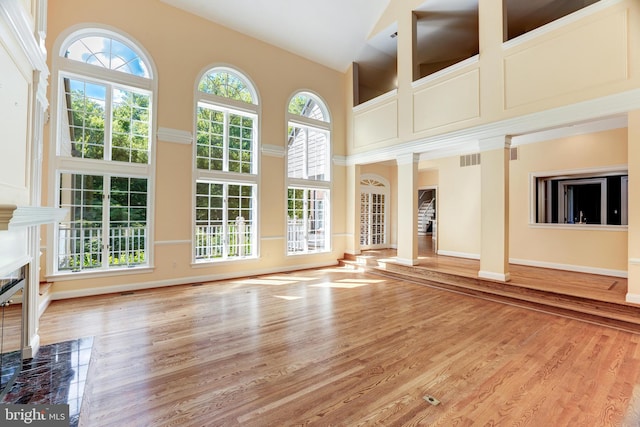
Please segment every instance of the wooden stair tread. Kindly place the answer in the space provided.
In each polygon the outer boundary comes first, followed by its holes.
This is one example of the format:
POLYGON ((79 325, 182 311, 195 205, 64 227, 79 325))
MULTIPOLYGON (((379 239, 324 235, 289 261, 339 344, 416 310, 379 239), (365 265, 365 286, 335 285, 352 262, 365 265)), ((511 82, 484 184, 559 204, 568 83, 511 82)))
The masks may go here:
POLYGON ((594 293, 603 299, 595 299, 567 292, 568 287, 562 287, 558 290, 550 290, 548 285, 543 288, 534 283, 530 284, 505 283, 472 276, 467 272, 457 273, 447 270, 431 270, 423 266, 415 267, 389 262, 382 262, 377 266, 365 265, 342 259, 343 262, 364 270, 398 279, 404 278, 411 281, 473 296, 487 298, 513 304, 520 304, 530 305, 535 309, 555 312, 561 315, 580 318, 584 320, 635 332, 640 332, 640 308, 630 303, 607 300, 603 300, 606 296, 598 292, 594 293))

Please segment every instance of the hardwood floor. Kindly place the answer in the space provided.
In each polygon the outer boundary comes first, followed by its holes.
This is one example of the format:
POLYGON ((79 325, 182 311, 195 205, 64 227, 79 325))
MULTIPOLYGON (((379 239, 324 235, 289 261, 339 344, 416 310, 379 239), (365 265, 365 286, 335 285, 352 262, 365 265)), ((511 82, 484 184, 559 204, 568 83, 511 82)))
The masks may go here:
POLYGON ((94 348, 80 421, 80 426, 276 426, 291 425, 346 426, 370 425, 401 426, 423 425, 638 426, 640 422, 640 335, 348 269, 330 268, 136 292, 53 302, 41 318, 40 333, 43 344, 94 335, 94 348), (422 398, 431 395, 442 402, 435 407, 422 398))

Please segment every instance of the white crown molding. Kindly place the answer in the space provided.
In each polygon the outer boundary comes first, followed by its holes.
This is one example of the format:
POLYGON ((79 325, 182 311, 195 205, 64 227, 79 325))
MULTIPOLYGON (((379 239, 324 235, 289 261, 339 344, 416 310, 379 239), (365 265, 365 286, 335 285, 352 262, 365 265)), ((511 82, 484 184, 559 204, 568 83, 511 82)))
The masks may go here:
POLYGON ((512 146, 517 146, 558 139, 581 135, 585 134, 601 132, 616 129, 626 128, 629 124, 626 115, 620 116, 610 117, 600 120, 596 120, 585 123, 583 123, 535 132, 523 135, 517 135, 512 137, 512 146))
POLYGON ((333 160, 333 164, 337 166, 343 166, 343 167, 347 166, 347 157, 345 156, 334 155, 332 159, 333 160))
POLYGON ((511 137, 503 135, 499 136, 483 139, 479 141, 479 146, 480 152, 502 149, 507 149, 511 147, 511 137))
POLYGON ((286 153, 286 151, 284 147, 275 145, 266 144, 262 144, 261 147, 261 151, 263 155, 271 157, 284 158, 286 153))
POLYGON ((161 141, 173 143, 189 145, 193 143, 193 136, 191 132, 163 127, 159 127, 157 133, 157 139, 161 141))
POLYGON ((622 123, 620 117, 626 118, 626 112, 640 109, 640 89, 633 89, 628 91, 615 94, 574 104, 563 106, 495 122, 480 125, 448 133, 415 140, 347 156, 347 164, 352 165, 382 162, 395 159, 404 154, 415 153, 421 153, 421 160, 427 160, 465 154, 479 149, 479 140, 508 135, 512 135, 512 140, 518 141, 518 145, 522 145, 522 139, 518 140, 522 135, 570 126, 574 132, 580 132, 580 127, 584 125, 586 130, 581 133, 588 132, 588 121, 601 121, 602 131, 607 125, 618 126, 622 123), (614 117, 618 119, 607 120, 603 119, 614 117), (540 127, 544 122, 544 128, 540 127))
POLYGON ((11 230, 22 227, 26 227, 58 222, 64 219, 67 213, 66 209, 60 208, 46 207, 28 206, 18 207, 14 205, 0 205, 0 230, 11 230))
POLYGON ((46 61, 46 51, 39 44, 34 35, 35 30, 30 16, 23 6, 21 1, 17 0, 2 0, 0 3, 0 18, 4 18, 5 22, 10 26, 19 44, 22 51, 35 71, 37 70, 44 74, 44 80, 49 76, 49 70, 46 61))

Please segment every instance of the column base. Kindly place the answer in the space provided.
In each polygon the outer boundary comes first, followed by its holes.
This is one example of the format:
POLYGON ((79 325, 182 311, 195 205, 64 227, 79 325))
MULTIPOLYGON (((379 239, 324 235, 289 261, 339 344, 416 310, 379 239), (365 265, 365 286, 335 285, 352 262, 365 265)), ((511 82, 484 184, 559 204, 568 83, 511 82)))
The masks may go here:
POLYGON ((488 279, 504 282, 506 282, 510 281, 510 273, 498 273, 486 271, 479 271, 478 273, 478 277, 488 279))

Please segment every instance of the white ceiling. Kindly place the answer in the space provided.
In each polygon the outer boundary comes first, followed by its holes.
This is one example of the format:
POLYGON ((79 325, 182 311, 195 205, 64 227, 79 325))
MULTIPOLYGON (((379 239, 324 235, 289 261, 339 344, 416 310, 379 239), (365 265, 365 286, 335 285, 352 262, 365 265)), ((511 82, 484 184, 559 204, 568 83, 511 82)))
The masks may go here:
POLYGON ((281 48, 341 72, 346 71, 348 67, 359 55, 366 44, 371 31, 391 0, 214 0, 160 0, 165 3, 192 13, 224 26, 281 48))

